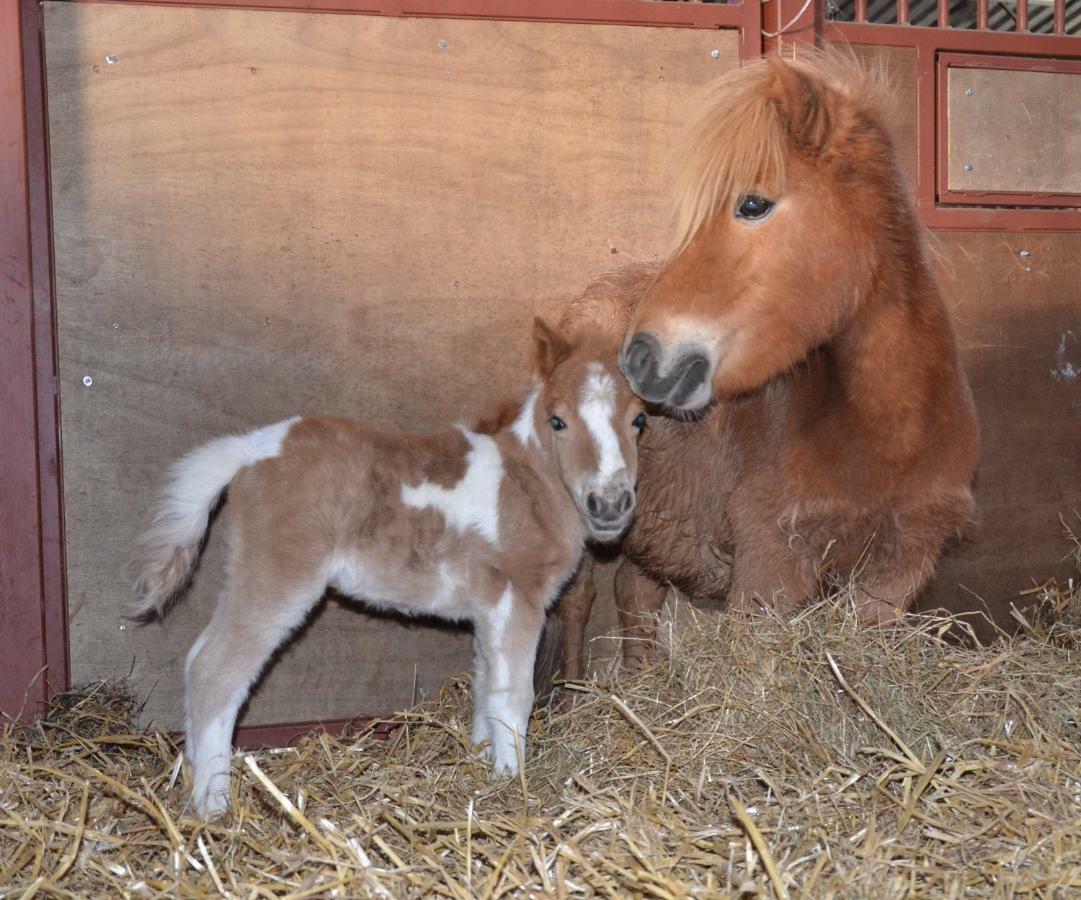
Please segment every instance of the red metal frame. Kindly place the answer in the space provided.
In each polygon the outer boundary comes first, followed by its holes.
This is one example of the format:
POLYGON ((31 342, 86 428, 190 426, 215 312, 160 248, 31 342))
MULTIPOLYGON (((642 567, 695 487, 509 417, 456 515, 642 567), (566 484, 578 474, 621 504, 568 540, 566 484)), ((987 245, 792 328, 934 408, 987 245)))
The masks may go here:
POLYGON ((937 62, 937 168, 936 191, 939 204, 946 205, 1077 208, 1081 205, 1081 193, 1058 194, 1050 193, 975 191, 949 190, 948 158, 949 144, 948 69, 985 69, 1042 72, 1081 75, 1081 60, 1069 60, 1025 57, 1005 57, 971 54, 941 53, 937 62))
POLYGON ((944 205, 938 195, 938 174, 940 117, 938 59, 944 54, 974 54, 1001 66, 1003 59, 1019 58, 1044 64, 1081 58, 1081 38, 1056 35, 1030 34, 834 22, 825 22, 822 31, 824 41, 841 44, 913 48, 916 54, 917 74, 917 208, 925 224, 933 229, 950 230, 1067 231, 1081 230, 1081 209, 1040 209, 1029 202, 1033 195, 1010 194, 1009 202, 1014 208, 983 208, 944 205))
POLYGON ((0 147, 0 269, 0 419, 3 429, 0 452, 0 710, 5 716, 37 714, 51 687, 62 690, 68 686, 68 673, 57 380, 44 81, 39 7, 31 0, 15 0, 0 7, 0 147))

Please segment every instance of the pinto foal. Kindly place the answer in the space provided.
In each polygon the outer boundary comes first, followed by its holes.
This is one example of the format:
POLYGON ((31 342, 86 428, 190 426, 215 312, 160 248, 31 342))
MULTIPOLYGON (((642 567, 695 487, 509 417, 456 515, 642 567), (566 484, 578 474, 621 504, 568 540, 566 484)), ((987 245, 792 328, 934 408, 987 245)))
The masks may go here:
POLYGON ((243 435, 220 438, 194 450, 174 464, 142 546, 143 563, 133 612, 140 616, 161 615, 192 572, 215 502, 228 486, 231 512, 226 579, 212 620, 190 649, 185 666, 186 752, 193 770, 193 801, 198 814, 209 817, 228 810, 231 740, 237 714, 272 653, 303 623, 328 587, 373 607, 473 623, 475 636, 473 743, 486 742, 493 776, 518 772, 518 740, 524 740, 533 700, 533 663, 546 612, 577 567, 587 538, 608 542, 619 537, 633 518, 638 436, 645 421, 640 402, 630 392, 616 365, 616 340, 599 332, 578 333, 572 343, 535 321, 536 378, 524 398, 476 431, 461 427, 427 435, 390 434, 344 418, 294 418, 243 435))

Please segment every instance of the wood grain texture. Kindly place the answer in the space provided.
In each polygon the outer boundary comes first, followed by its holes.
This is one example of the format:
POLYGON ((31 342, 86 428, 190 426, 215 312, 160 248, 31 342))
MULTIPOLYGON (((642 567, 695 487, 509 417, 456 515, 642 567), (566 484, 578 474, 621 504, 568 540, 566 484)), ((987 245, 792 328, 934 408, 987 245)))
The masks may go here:
MULTIPOLYGON (((516 386, 526 376, 528 323, 537 310, 554 316, 593 275, 623 259, 667 252, 670 232, 666 183, 674 143, 706 83, 738 60, 736 34, 694 30, 325 15, 58 3, 46 6, 55 217, 73 680, 129 673, 148 696, 146 716, 172 727, 180 722, 180 674, 184 653, 211 612, 221 567, 220 520, 189 594, 163 626, 137 627, 119 617, 132 578, 126 563, 157 481, 171 459, 206 438, 308 412, 352 415, 417 431, 471 416, 516 386)), ((471 662, 467 633, 372 616, 332 600, 270 670, 243 721, 252 725, 392 711, 471 662)))
POLYGON ((1056 73, 952 67, 948 71, 948 189, 955 191, 1081 193, 1081 74, 1056 73))

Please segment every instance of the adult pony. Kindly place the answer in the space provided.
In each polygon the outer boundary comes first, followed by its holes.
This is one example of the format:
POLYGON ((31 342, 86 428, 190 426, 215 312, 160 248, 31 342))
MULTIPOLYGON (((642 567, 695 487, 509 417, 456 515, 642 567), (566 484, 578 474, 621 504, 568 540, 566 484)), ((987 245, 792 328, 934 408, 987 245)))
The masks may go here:
MULTIPOLYGON (((615 582, 628 664, 651 658, 649 613, 659 609, 669 586, 746 611, 764 606, 789 611, 818 593, 824 574, 857 581, 859 612, 869 623, 890 620, 908 608, 931 575, 946 542, 975 517, 971 490, 979 449, 977 420, 950 322, 878 105, 877 88, 850 58, 822 57, 797 63, 773 59, 732 72, 717 85, 715 98, 691 135, 677 183, 679 248, 664 265, 634 265, 597 279, 572 305, 561 324, 566 329, 600 325, 625 336, 620 365, 637 395, 675 418, 652 417, 642 440, 637 514, 615 582)), ((560 607, 565 677, 582 677, 582 635, 594 594, 588 566, 560 607)))

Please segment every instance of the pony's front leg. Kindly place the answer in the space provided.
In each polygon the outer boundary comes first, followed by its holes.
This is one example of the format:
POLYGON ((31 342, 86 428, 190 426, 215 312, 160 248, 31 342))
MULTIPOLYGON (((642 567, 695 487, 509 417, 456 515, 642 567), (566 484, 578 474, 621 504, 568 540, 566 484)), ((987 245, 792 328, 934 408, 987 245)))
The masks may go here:
POLYGON ((483 611, 475 621, 475 653, 478 671, 484 676, 474 681, 474 707, 473 736, 490 740, 487 756, 492 765, 492 778, 516 774, 519 769, 519 752, 524 760, 526 735, 533 702, 533 671, 537 647, 544 622, 544 604, 540 600, 516 595, 509 585, 495 606, 483 611))

